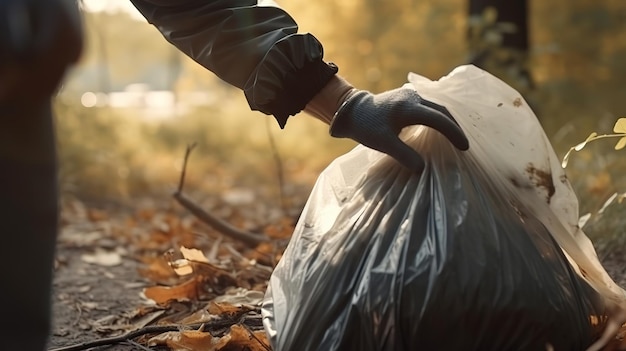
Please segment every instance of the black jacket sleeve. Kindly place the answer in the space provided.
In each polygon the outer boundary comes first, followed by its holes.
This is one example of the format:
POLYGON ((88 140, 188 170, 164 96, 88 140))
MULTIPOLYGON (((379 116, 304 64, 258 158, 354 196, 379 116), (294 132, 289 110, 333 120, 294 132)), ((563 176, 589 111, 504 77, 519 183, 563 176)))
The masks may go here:
POLYGON ((323 62, 323 48, 319 41, 310 34, 296 34, 298 29, 296 22, 283 10, 276 6, 272 1, 261 0, 130 0, 148 21, 157 27, 167 40, 189 56, 227 82, 243 90, 251 109, 274 115, 282 128, 289 117, 301 111, 311 99, 337 72, 337 66, 323 62))

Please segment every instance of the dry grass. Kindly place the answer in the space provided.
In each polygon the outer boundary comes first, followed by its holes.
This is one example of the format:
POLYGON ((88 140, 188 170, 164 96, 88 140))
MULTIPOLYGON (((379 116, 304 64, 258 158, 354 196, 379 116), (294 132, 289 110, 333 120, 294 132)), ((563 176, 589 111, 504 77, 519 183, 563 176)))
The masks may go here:
POLYGON ((193 142, 198 143, 198 148, 191 159, 187 184, 201 189, 212 189, 239 184, 243 186, 276 186, 277 178, 275 152, 270 143, 270 134, 275 142, 287 183, 311 185, 317 175, 332 159, 354 146, 351 141, 333 139, 328 135, 327 126, 304 115, 293 116, 285 130, 280 130, 272 118, 243 109, 247 106, 242 101, 241 108, 210 108, 200 109, 187 114, 160 121, 147 121, 139 118, 137 113, 104 108, 90 109, 58 103, 56 111, 62 187, 63 191, 92 198, 120 199, 172 189, 177 180, 186 145, 193 142))

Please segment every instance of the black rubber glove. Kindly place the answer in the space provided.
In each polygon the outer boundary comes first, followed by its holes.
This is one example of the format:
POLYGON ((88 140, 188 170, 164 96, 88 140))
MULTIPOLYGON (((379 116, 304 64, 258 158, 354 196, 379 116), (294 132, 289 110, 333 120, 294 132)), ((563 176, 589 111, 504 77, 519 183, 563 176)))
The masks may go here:
POLYGON ((431 127, 442 133, 458 149, 466 151, 469 147, 469 142, 462 130, 445 107, 424 99, 419 96, 416 91, 406 88, 401 88, 375 95, 366 91, 358 91, 352 94, 341 106, 337 111, 330 127, 331 136, 350 138, 366 146, 389 155, 411 170, 421 172, 424 168, 424 161, 418 153, 399 139, 398 135, 403 128, 412 125, 423 125, 431 127))

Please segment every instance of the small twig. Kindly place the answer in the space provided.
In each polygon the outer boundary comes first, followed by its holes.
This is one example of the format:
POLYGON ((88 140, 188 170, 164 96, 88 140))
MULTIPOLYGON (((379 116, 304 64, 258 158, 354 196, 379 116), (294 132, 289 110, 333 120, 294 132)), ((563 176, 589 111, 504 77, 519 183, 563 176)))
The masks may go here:
POLYGON ((192 200, 187 197, 183 192, 184 180, 186 173, 187 162, 190 154, 196 144, 194 143, 187 147, 183 163, 178 189, 173 195, 179 204, 185 208, 203 222, 223 234, 232 238, 243 242, 252 247, 256 247, 260 243, 271 240, 262 234, 257 234, 238 229, 225 221, 205 211, 192 200))
POLYGON ((134 338, 148 334, 161 333, 180 330, 180 326, 176 325, 156 326, 153 325, 142 328, 117 337, 104 338, 96 340, 49 350, 50 351, 77 351, 84 350, 95 347, 116 344, 121 343, 134 338))
POLYGON ((245 325, 246 320, 252 320, 255 318, 249 318, 252 316, 239 315, 237 320, 231 319, 224 319, 210 322, 198 323, 187 325, 157 325, 147 326, 120 336, 100 339, 48 350, 49 351, 81 351, 100 346, 111 345, 125 342, 147 334, 157 334, 175 331, 181 331, 183 328, 188 330, 197 329, 204 325, 204 330, 209 329, 210 330, 223 328, 238 324, 245 325))
POLYGON ((275 160, 276 170, 278 178, 279 194, 281 207, 283 211, 287 211, 286 197, 284 191, 285 186, 284 175, 284 170, 282 162, 274 137, 270 128, 270 118, 266 118, 266 130, 268 137, 274 160, 275 160))
POLYGON ((178 186, 177 193, 182 193, 186 174, 187 163, 189 158, 190 154, 197 145, 197 143, 193 142, 195 143, 190 144, 187 146, 183 162, 181 175, 178 186))

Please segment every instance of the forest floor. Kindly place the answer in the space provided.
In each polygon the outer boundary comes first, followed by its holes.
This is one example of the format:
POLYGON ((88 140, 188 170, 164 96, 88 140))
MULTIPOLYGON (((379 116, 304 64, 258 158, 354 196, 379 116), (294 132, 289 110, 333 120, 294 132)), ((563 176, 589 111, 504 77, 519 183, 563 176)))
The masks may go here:
MULTIPOLYGON (((291 211, 269 210, 257 206, 258 195, 247 191, 235 191, 216 199, 206 199, 201 203, 236 226, 265 234, 274 240, 254 248, 223 238, 172 201, 151 199, 135 200, 133 206, 107 206, 93 207, 75 199, 64 201, 61 232, 56 255, 53 301, 54 326, 48 349, 70 350, 67 346, 118 336, 153 325, 207 324, 210 333, 168 331, 161 330, 140 337, 93 348, 78 347, 71 350, 201 350, 193 345, 210 342, 221 345, 214 350, 269 350, 256 306, 243 311, 240 306, 255 306, 263 295, 271 269, 278 259, 293 228, 301 202, 295 201, 291 211), (180 246, 202 249, 211 264, 198 268, 203 259, 186 256, 195 270, 190 279, 176 275, 170 266, 180 255, 180 246), (214 313, 216 309, 245 329, 229 329, 229 323, 213 327, 205 312, 214 313), (216 302, 207 302, 219 296, 232 296, 216 302), (232 290, 236 284, 247 289, 232 290), (161 304, 148 300, 148 296, 161 304)), ((605 268, 620 286, 626 287, 626 256, 614 250, 609 254, 599 253, 605 268)))

